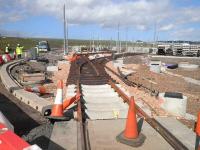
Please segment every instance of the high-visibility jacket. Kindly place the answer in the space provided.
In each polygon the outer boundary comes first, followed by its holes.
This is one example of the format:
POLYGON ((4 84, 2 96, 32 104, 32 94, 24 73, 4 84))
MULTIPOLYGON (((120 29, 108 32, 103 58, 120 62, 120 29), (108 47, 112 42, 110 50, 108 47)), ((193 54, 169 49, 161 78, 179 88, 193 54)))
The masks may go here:
POLYGON ((21 47, 17 46, 16 49, 16 54, 18 55, 22 55, 23 47, 21 47))

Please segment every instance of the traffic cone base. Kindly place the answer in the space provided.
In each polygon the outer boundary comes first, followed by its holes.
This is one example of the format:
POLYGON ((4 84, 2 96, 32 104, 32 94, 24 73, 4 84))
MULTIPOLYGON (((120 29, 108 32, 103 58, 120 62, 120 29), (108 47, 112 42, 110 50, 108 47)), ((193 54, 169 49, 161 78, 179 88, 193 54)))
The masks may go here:
POLYGON ((116 138, 117 141, 124 144, 134 147, 138 147, 142 145, 144 142, 146 138, 145 135, 144 135, 141 133, 139 134, 137 138, 126 138, 124 135, 124 131, 120 133, 116 138))
POLYGON ((50 116, 47 116, 47 118, 55 120, 69 120, 69 117, 63 116, 63 105, 61 104, 59 105, 55 105, 52 107, 52 111, 50 116))
POLYGON ((53 116, 62 117, 63 115, 63 107, 62 109, 63 105, 61 104, 56 104, 58 105, 54 105, 52 109, 51 116, 53 116))

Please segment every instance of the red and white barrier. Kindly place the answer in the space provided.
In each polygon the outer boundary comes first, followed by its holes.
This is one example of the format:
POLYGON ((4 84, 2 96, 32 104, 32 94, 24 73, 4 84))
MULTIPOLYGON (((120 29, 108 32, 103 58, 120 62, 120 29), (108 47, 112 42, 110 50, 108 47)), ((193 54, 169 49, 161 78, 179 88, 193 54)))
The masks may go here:
POLYGON ((7 128, 4 124, 0 123, 0 149, 3 150, 41 150, 41 148, 40 148, 36 145, 30 145, 25 141, 18 136, 12 131, 7 128))
POLYGON ((2 56, 0 54, 0 64, 1 66, 4 62, 2 56))
POLYGON ((16 54, 14 53, 9 53, 11 54, 6 54, 0 55, 0 65, 2 65, 4 63, 10 62, 10 61, 15 59, 16 58, 16 54))

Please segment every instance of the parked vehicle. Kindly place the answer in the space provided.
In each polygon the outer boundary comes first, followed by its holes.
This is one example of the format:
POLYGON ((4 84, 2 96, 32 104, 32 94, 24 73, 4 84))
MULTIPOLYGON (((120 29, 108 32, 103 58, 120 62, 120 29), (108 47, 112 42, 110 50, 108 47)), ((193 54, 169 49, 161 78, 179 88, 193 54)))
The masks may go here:
POLYGON ((166 50, 166 55, 172 56, 173 54, 173 50, 169 48, 166 50))
POLYGON ((48 41, 40 41, 38 44, 38 51, 41 52, 45 52, 50 51, 50 47, 48 43, 48 41))

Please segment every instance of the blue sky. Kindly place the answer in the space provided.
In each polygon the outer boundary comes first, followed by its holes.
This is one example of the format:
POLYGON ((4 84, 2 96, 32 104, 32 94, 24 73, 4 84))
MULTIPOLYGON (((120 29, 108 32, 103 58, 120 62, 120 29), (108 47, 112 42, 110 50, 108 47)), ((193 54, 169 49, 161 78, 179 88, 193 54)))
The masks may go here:
POLYGON ((64 2, 66 5, 66 11, 69 24, 69 38, 74 39, 88 39, 92 38, 99 39, 117 39, 117 25, 120 24, 120 39, 136 40, 153 41, 155 28, 156 30, 156 38, 159 40, 200 40, 200 0, 100 0, 41 0, 0 0, 0 34, 11 36, 38 37, 63 38, 63 32, 62 9, 64 2))

